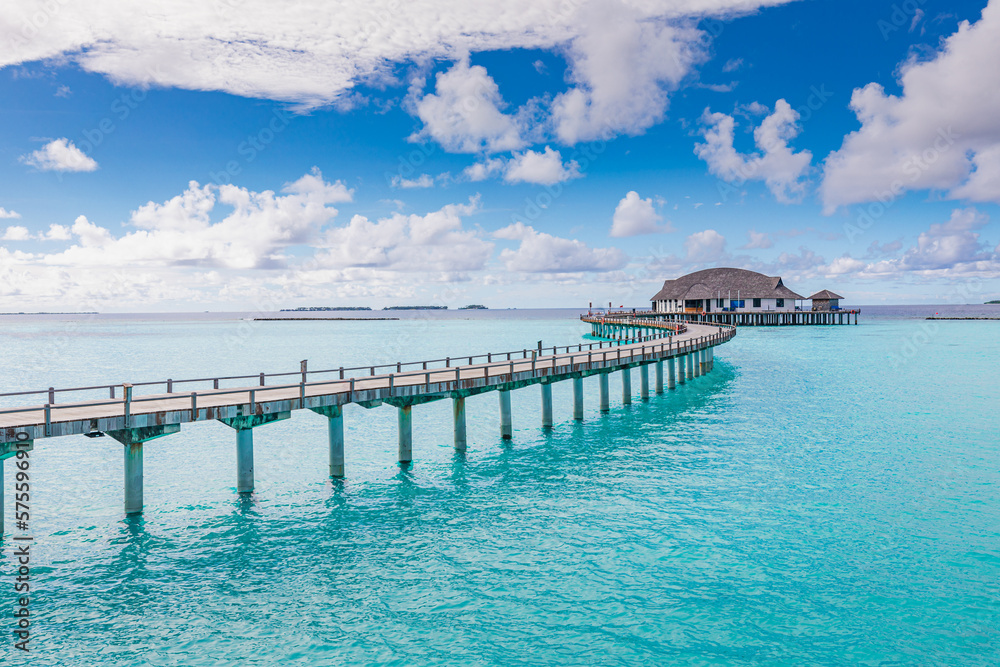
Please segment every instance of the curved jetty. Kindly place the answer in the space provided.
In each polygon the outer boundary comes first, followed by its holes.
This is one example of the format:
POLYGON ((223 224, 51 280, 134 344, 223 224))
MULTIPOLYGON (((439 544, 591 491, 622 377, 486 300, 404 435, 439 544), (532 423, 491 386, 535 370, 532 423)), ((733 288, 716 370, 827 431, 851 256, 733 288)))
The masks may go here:
MULTIPOLYGON (((328 419, 329 475, 344 477, 344 444, 343 405, 354 403, 370 409, 386 403, 398 409, 398 461, 412 462, 412 406, 448 398, 453 400, 455 450, 466 450, 466 397, 492 391, 498 391, 502 438, 512 438, 510 391, 537 384, 541 387, 542 427, 553 426, 551 383, 567 380, 573 381, 573 419, 583 420, 583 379, 597 374, 600 384, 600 410, 609 411, 608 374, 623 372, 623 402, 631 403, 631 368, 640 369, 640 397, 649 398, 649 365, 655 366, 655 392, 663 393, 665 363, 668 389, 713 369, 714 347, 730 340, 736 332, 733 326, 618 318, 601 322, 602 332, 614 340, 395 364, 311 371, 304 360, 298 372, 105 385, 0 394, 0 398, 30 401, 36 395, 46 403, 0 409, 0 473, 4 459, 32 450, 36 439, 81 434, 93 437, 106 434, 125 446, 125 513, 140 513, 143 508, 142 450, 145 442, 178 432, 182 424, 216 419, 236 430, 237 492, 253 491, 253 428, 289 418, 292 410, 308 409, 328 419), (58 396, 102 393, 86 402, 57 402, 58 396), (159 392, 139 395, 140 390, 159 392)), ((0 518, 3 510, 2 478, 0 474, 0 518)))

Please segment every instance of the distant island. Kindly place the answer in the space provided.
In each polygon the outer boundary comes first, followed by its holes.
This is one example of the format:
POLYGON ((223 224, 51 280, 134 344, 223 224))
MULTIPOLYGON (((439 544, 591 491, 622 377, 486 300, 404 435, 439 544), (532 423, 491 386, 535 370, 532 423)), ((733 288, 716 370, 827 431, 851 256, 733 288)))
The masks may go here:
POLYGON ((1000 305, 1000 300, 993 300, 985 302, 985 305, 1000 305))
POLYGON ((369 307, 358 307, 336 306, 331 307, 323 306, 315 306, 311 307, 300 307, 292 309, 282 309, 278 312, 315 312, 338 311, 368 311, 373 310, 369 307))
POLYGON ((383 310, 446 310, 449 308, 446 306, 388 306, 383 308, 383 310))
POLYGON ((472 305, 467 305, 459 308, 459 310, 485 309, 487 309, 486 305, 476 304, 470 304, 472 305))
POLYGON ((0 313, 0 315, 96 315, 100 313, 94 311, 66 312, 46 312, 6 312, 0 313))

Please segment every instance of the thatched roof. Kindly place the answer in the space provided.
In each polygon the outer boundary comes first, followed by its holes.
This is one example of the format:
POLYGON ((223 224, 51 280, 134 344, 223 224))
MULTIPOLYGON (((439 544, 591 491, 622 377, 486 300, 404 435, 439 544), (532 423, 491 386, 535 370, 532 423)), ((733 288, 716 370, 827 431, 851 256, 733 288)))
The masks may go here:
POLYGON ((828 290, 822 290, 809 297, 810 300, 823 300, 842 299, 845 298, 841 296, 828 290))
POLYGON ((771 277, 749 270, 734 268, 714 268, 695 272, 673 280, 666 280, 661 289, 651 301, 720 298, 746 299, 759 298, 775 298, 802 299, 805 298, 784 286, 780 277, 771 277))

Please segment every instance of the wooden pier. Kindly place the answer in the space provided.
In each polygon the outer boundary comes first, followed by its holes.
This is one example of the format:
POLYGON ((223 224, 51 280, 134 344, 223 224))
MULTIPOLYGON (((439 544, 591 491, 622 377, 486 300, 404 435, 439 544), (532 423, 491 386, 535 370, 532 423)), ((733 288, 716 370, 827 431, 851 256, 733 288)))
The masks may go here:
POLYGON ((640 398, 649 398, 649 366, 655 366, 655 393, 664 393, 664 364, 667 367, 667 390, 712 370, 715 347, 732 339, 736 327, 622 317, 602 324, 600 342, 375 366, 310 371, 305 361, 298 372, 93 386, 0 394, 0 400, 29 401, 37 395, 44 403, 0 409, 0 535, 3 530, 3 459, 28 456, 37 440, 62 436, 106 434, 124 446, 125 513, 140 513, 143 508, 142 450, 145 442, 179 432, 182 424, 216 419, 236 430, 237 492, 253 492, 253 428, 290 418, 291 411, 306 409, 328 418, 329 476, 345 476, 343 405, 354 403, 370 409, 385 404, 398 408, 398 461, 405 464, 412 461, 412 407, 425 403, 449 398, 453 400, 454 446, 459 452, 467 449, 465 398, 490 391, 498 391, 502 439, 512 438, 511 391, 538 384, 541 388, 542 428, 553 426, 551 384, 565 380, 573 381, 573 419, 583 420, 583 379, 596 375, 600 378, 600 410, 608 411, 608 373, 623 372, 624 402, 631 403, 631 368, 640 369, 640 398), (56 402, 59 395, 103 394, 88 401, 56 402))

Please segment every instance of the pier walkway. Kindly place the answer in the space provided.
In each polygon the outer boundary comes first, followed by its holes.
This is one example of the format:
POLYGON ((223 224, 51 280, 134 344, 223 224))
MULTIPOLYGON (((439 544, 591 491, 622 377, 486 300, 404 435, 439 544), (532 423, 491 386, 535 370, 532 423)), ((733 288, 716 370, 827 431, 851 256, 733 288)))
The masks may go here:
POLYGON ((330 477, 344 477, 343 405, 354 403, 370 409, 385 404, 398 408, 398 461, 412 462, 412 406, 451 397, 453 404, 455 450, 466 450, 465 398, 489 391, 499 392, 502 439, 512 437, 510 391, 537 384, 541 387, 542 428, 553 426, 551 383, 567 380, 573 381, 573 419, 583 420, 583 378, 599 375, 601 411, 608 411, 608 373, 623 372, 623 401, 631 402, 631 368, 639 368, 642 399, 650 396, 649 365, 655 366, 655 393, 663 393, 665 364, 668 389, 711 370, 714 360, 714 347, 732 339, 736 327, 622 318, 602 326, 603 340, 591 343, 376 366, 310 371, 305 361, 298 372, 93 386, 0 394, 0 401, 28 401, 37 396, 45 403, 0 408, 0 535, 3 529, 3 459, 27 455, 38 439, 84 434, 93 437, 106 434, 125 446, 125 512, 142 512, 142 446, 147 441, 178 432, 182 424, 216 419, 236 430, 237 492, 253 491, 253 428, 289 418, 293 410, 307 409, 328 418, 330 477), (86 401, 58 402, 57 398, 99 394, 86 401))

